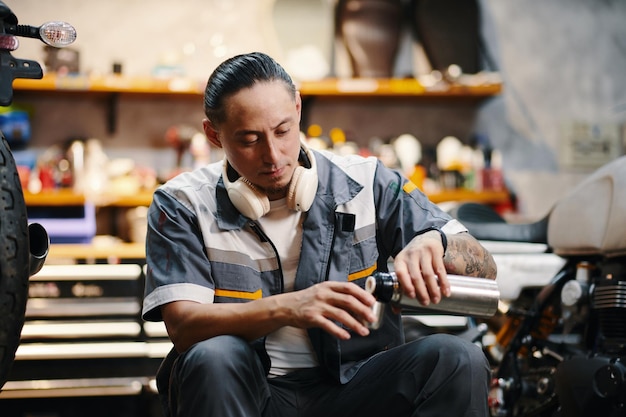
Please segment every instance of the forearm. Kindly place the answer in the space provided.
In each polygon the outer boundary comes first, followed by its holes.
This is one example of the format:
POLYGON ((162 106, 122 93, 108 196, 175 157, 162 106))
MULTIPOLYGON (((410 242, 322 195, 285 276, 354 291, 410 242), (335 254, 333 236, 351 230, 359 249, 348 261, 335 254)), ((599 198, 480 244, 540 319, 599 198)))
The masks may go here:
POLYGON ((202 304, 189 301, 177 301, 162 306, 162 313, 170 338, 179 352, 184 351, 197 342, 213 337, 226 334, 239 336, 251 341, 268 334, 284 326, 294 326, 300 328, 317 327, 340 339, 350 339, 351 331, 362 336, 369 334, 369 329, 362 323, 366 321, 373 322, 377 319, 373 314, 372 307, 376 301, 373 295, 351 282, 325 281, 302 290, 270 296, 245 303, 220 303, 202 304))
POLYGON ((447 234, 448 246, 444 258, 444 262, 447 272, 451 274, 495 279, 497 274, 497 268, 494 260, 491 254, 472 236, 469 233, 447 234))
POLYGON ((221 335, 229 334, 239 336, 250 341, 266 335, 285 325, 287 313, 281 307, 276 297, 270 297, 245 303, 217 303, 203 304, 187 301, 179 301, 162 306, 163 316, 170 338, 179 352, 184 351, 197 342, 221 335))

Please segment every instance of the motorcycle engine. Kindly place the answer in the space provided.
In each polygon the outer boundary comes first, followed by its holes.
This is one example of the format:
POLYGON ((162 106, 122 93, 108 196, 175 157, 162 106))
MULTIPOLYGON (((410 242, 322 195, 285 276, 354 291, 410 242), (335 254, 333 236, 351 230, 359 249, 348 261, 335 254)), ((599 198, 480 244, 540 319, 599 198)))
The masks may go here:
POLYGON ((605 264, 602 268, 600 278, 594 286, 592 293, 592 309, 598 313, 600 351, 604 353, 622 355, 626 354, 626 257, 622 257, 605 264))
MULTIPOLYGON (((505 357, 505 365, 501 363, 497 376, 492 382, 489 399, 491 417, 524 417, 532 415, 538 417, 586 417, 590 416, 615 417, 626 417, 626 256, 601 260, 596 259, 578 263, 576 269, 576 278, 568 280, 560 289, 560 294, 548 304, 534 326, 515 336, 519 348, 514 356, 505 357)), ((516 334, 528 310, 522 309, 513 323, 512 334, 516 334)), ((507 345, 512 345, 511 338, 502 341, 507 345)))
MULTIPOLYGON (((587 349, 579 355, 565 359, 558 365, 555 375, 555 390, 561 405, 561 415, 569 417, 581 417, 593 415, 612 416, 626 416, 626 258, 617 258, 605 263, 590 279, 589 300, 590 310, 585 332, 587 349)), ((568 300, 578 300, 579 306, 585 306, 588 302, 581 302, 585 297, 576 297, 579 284, 570 280, 563 288, 561 297, 565 308, 569 304, 568 300)))

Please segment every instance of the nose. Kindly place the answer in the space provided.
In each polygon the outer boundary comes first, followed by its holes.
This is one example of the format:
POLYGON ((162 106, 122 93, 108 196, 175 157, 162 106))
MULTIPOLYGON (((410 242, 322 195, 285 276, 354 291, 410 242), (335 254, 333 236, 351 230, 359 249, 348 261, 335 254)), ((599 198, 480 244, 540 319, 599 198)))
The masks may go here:
POLYGON ((275 165, 279 159, 280 151, 278 143, 276 139, 271 136, 268 136, 265 142, 265 145, 263 151, 262 158, 263 162, 268 164, 275 165))

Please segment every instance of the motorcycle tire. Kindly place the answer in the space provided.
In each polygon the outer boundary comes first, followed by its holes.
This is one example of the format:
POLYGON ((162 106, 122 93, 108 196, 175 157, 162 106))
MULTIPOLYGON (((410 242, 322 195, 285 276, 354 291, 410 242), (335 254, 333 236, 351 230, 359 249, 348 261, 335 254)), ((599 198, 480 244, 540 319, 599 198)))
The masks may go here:
POLYGON ((29 281, 29 259, 28 218, 22 189, 14 158, 4 135, 0 133, 1 137, 0 148, 0 389, 5 385, 19 344, 24 323, 29 281))

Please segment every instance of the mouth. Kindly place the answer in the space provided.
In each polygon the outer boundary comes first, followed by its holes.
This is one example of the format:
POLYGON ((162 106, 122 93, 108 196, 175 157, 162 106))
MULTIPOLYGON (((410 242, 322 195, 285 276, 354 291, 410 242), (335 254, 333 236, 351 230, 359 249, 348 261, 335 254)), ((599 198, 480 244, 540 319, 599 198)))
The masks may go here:
POLYGON ((283 168, 278 168, 265 171, 260 174, 262 176, 274 181, 278 180, 283 176, 286 171, 286 167, 281 167, 283 168))
POLYGON ((287 176, 288 170, 288 166, 284 166, 280 168, 264 171, 260 174, 262 179, 260 182, 264 183, 263 189, 270 199, 281 198, 285 196, 286 188, 289 183, 289 177, 287 176))

